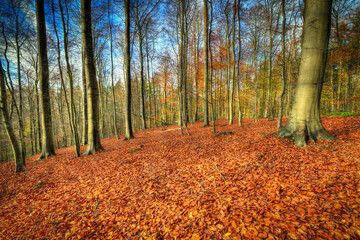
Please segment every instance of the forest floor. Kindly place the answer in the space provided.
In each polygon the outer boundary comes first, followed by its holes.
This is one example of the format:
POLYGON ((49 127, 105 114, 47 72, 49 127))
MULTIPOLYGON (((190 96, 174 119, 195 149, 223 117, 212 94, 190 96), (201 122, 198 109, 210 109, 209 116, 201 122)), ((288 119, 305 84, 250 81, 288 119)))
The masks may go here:
POLYGON ((251 120, 244 120, 244 127, 240 128, 237 124, 229 126, 226 121, 220 121, 216 131, 234 133, 221 136, 213 136, 211 127, 203 128, 201 123, 188 124, 191 136, 180 136, 178 126, 167 126, 136 132, 133 140, 102 139, 103 150, 94 155, 75 158, 74 146, 57 150, 57 155, 44 160, 34 161, 38 156, 27 158, 26 172, 15 174, 13 162, 0 165, 0 239, 203 239, 359 239, 360 233, 360 117, 333 117, 327 116, 322 118, 325 128, 339 140, 334 142, 320 141, 303 148, 296 147, 291 140, 279 138, 271 133, 276 131, 276 121, 261 119, 256 124, 251 120))

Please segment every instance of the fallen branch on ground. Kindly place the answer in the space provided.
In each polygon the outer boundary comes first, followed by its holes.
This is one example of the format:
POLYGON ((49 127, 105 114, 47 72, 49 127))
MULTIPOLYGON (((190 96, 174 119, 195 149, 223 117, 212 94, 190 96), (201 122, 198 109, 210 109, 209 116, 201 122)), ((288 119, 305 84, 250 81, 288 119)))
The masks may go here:
POLYGON ((214 162, 215 167, 216 168, 207 174, 209 175, 214 172, 217 171, 221 177, 223 181, 227 180, 225 178, 221 173, 218 168, 216 164, 214 162))

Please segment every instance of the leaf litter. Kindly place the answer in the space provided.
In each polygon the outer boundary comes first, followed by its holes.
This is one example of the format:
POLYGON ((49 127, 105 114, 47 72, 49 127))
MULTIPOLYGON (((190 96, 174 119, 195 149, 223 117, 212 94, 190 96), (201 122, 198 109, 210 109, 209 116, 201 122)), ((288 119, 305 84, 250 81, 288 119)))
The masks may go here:
POLYGON ((251 120, 244 120, 244 127, 239 127, 235 124, 229 126, 226 121, 218 121, 217 132, 233 132, 225 135, 213 135, 210 128, 203 128, 200 122, 188 125, 191 136, 180 136, 178 126, 168 126, 166 131, 161 131, 162 127, 136 132, 134 140, 101 139, 104 149, 93 155, 76 158, 73 147, 56 150, 57 155, 44 160, 34 162, 37 156, 27 158, 26 173, 13 174, 13 162, 0 165, 0 238, 5 239, 193 239, 353 239, 360 238, 360 117, 322 117, 326 129, 339 140, 334 142, 321 141, 309 144, 304 148, 296 147, 289 139, 281 139, 271 133, 276 131, 275 122, 261 119, 256 124, 251 120))

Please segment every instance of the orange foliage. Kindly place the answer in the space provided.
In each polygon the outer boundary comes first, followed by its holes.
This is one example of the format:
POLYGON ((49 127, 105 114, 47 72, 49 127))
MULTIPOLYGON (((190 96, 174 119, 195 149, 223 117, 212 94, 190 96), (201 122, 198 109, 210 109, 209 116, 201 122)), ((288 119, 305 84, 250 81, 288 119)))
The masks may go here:
POLYGON ((13 174, 13 163, 1 164, 0 169, 1 198, 0 209, 0 239, 65 239, 174 239, 278 239, 360 239, 360 196, 360 164, 360 117, 343 118, 327 117, 323 120, 325 128, 339 140, 335 142, 320 141, 316 144, 310 143, 306 148, 298 148, 289 140, 279 138, 269 133, 276 131, 276 122, 261 119, 257 124, 245 119, 242 129, 235 125, 228 126, 225 121, 219 121, 218 131, 231 131, 235 134, 216 137, 211 134, 211 128, 203 128, 200 122, 188 127, 192 136, 180 136, 176 126, 170 126, 136 132, 134 140, 124 141, 113 139, 102 139, 102 145, 107 149, 87 157, 76 158, 73 147, 58 150, 57 155, 34 163, 37 155, 27 159, 26 173, 13 174))

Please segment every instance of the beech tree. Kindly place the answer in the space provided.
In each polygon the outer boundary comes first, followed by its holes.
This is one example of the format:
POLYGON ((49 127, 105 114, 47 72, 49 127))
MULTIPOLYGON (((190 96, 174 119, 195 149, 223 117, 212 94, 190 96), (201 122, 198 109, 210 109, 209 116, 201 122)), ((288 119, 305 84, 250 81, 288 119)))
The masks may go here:
POLYGON ((204 6, 203 25, 204 23, 204 52, 204 78, 203 76, 204 82, 204 110, 203 108, 204 116, 204 127, 208 127, 209 125, 209 119, 208 100, 208 42, 209 44, 208 35, 208 9, 207 0, 203 0, 204 6))
POLYGON ((306 0, 305 5, 305 11, 301 58, 299 75, 292 107, 291 115, 286 125, 274 134, 280 137, 291 137, 297 146, 305 146, 307 139, 314 141, 319 140, 328 140, 332 141, 336 139, 326 131, 321 123, 319 110, 320 104, 321 93, 326 63, 328 45, 330 30, 330 23, 332 0, 306 0))
POLYGON ((6 84, 5 85, 6 79, 5 72, 2 67, 1 60, 0 63, 0 108, 2 115, 7 134, 10 140, 12 147, 15 159, 15 172, 19 172, 24 171, 23 159, 22 152, 20 145, 16 138, 14 130, 12 125, 10 116, 9 115, 7 103, 6 84))
POLYGON ((282 33, 281 37, 282 55, 282 61, 281 72, 282 82, 281 91, 279 99, 279 108, 277 126, 279 128, 281 127, 283 112, 283 104, 285 91, 286 85, 286 66, 285 55, 286 57, 285 38, 286 31, 285 27, 286 23, 285 6, 285 0, 281 0, 282 23, 282 33))
POLYGON ((54 142, 53 138, 52 125, 52 119, 50 98, 49 79, 49 72, 47 52, 46 24, 45 23, 44 0, 35 0, 36 9, 36 13, 37 31, 38 39, 37 41, 38 45, 40 73, 40 98, 41 106, 42 110, 41 115, 42 152, 38 159, 46 158, 51 155, 55 155, 54 142))
POLYGON ((124 140, 128 140, 134 138, 133 133, 131 119, 131 71, 130 60, 131 62, 130 53, 130 0, 124 0, 125 22, 125 136, 124 140))
POLYGON ((96 71, 95 67, 92 34, 91 11, 91 0, 81 0, 81 23, 82 37, 83 59, 85 67, 85 73, 87 89, 87 103, 88 129, 87 148, 84 155, 94 154, 98 150, 103 148, 100 141, 99 118, 99 93, 97 81, 96 76, 96 71))
MULTIPOLYGON (((69 19, 66 19, 65 21, 62 4, 60 0, 58 2, 61 15, 63 30, 64 51, 65 55, 67 73, 69 82, 70 92, 70 124, 75 144, 75 149, 77 157, 78 156, 80 156, 80 142, 79 137, 76 120, 77 118, 77 114, 75 106, 74 93, 74 83, 73 74, 70 63, 69 56, 68 46, 69 44, 68 34, 69 30, 69 19)), ((68 14, 68 9, 66 1, 65 2, 65 7, 66 13, 68 17, 69 18, 68 14)))
POLYGON ((110 9, 111 5, 110 4, 110 0, 108 0, 108 23, 110 39, 110 51, 111 71, 111 83, 112 95, 113 115, 113 122, 114 132, 116 136, 117 139, 119 139, 119 135, 117 125, 116 105, 115 96, 114 76, 114 70, 113 51, 113 33, 112 29, 113 25, 111 19, 110 9))

